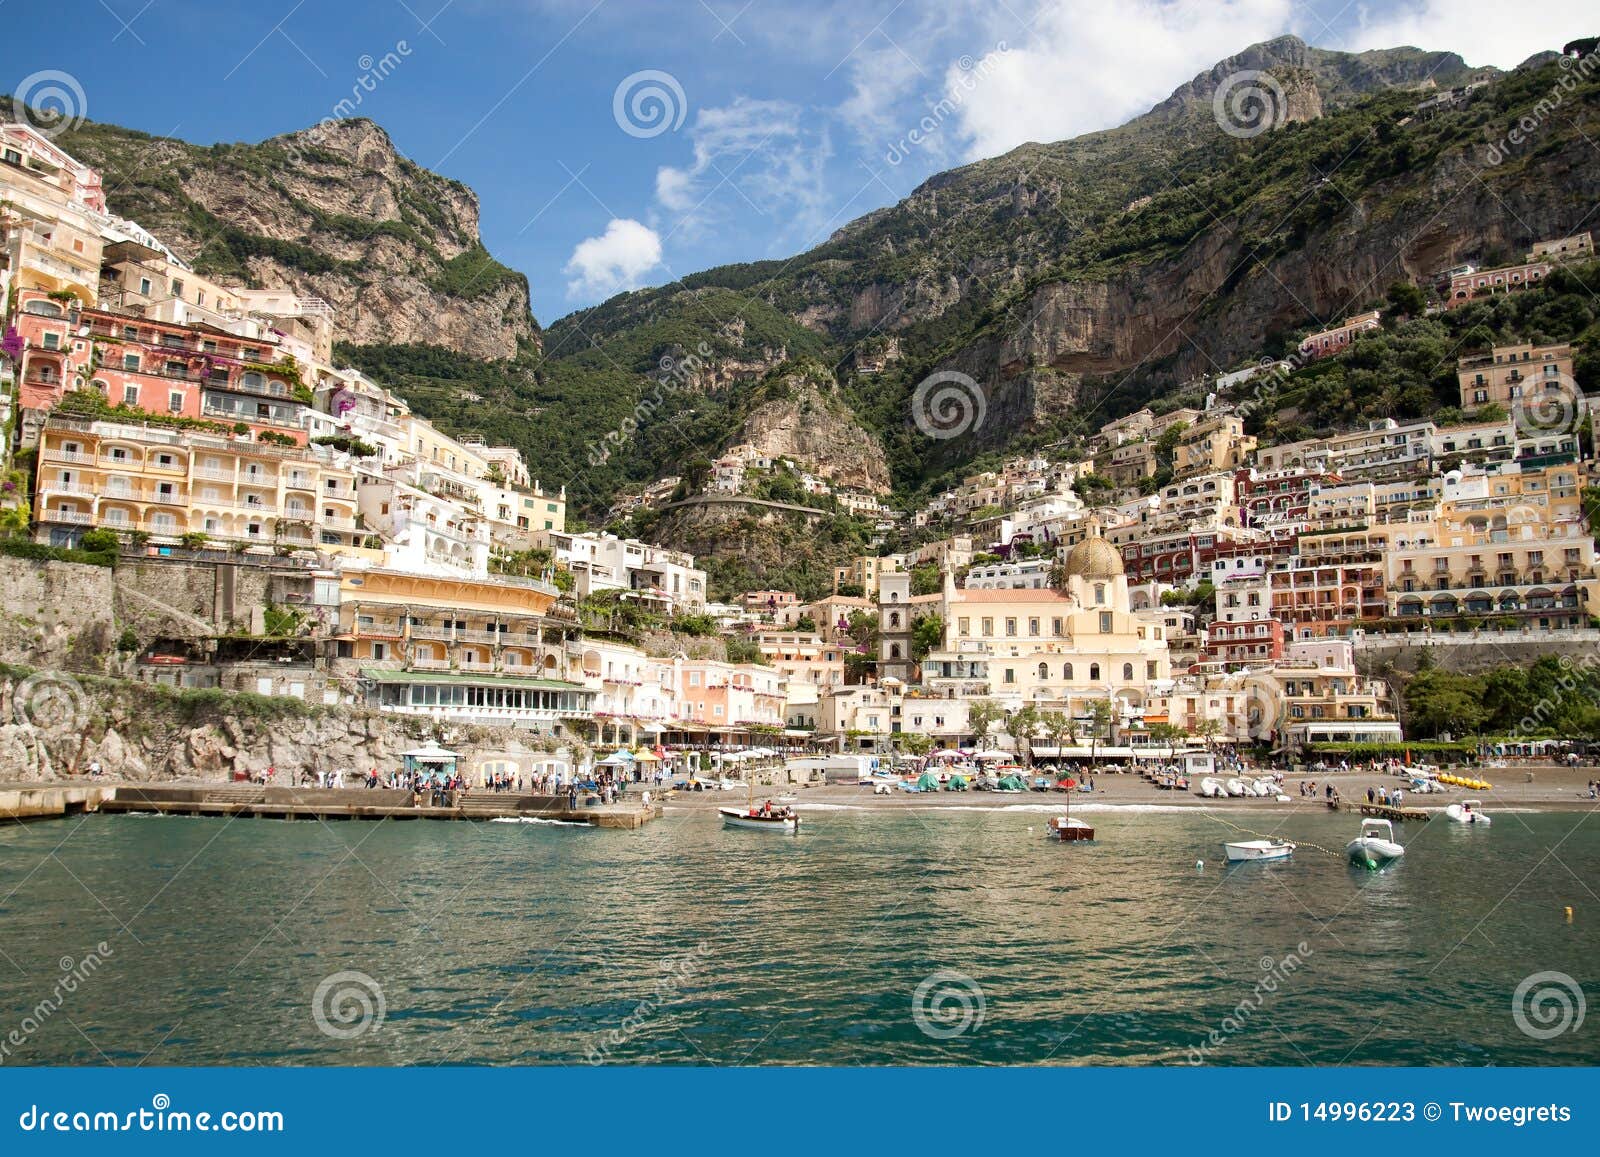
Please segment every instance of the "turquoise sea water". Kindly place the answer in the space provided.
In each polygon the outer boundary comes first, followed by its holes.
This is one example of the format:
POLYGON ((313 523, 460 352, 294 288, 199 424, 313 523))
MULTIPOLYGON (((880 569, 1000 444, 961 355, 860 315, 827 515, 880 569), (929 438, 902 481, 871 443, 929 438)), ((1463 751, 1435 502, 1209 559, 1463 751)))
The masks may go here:
POLYGON ((0 829, 0 1036, 21 1025, 22 1044, 6 1044, 5 1064, 352 1064, 660 1062, 707 1064, 980 1063, 1224 1064, 1591 1064, 1600 1062, 1600 1012, 1577 1023, 1578 998, 1600 998, 1600 819, 1584 813, 1499 813, 1491 830, 1436 823, 1405 828, 1406 858, 1376 874, 1304 846, 1291 863, 1223 867, 1221 815, 1340 851, 1357 824, 1347 816, 1086 810, 1102 837, 1095 845, 1061 846, 1043 838, 1044 809, 1002 810, 809 811, 801 837, 725 830, 706 812, 676 812, 636 833, 519 824, 308 822, 98 816, 0 829), (1525 979, 1522 1020, 1543 1037, 1520 1029, 1513 994, 1525 979))

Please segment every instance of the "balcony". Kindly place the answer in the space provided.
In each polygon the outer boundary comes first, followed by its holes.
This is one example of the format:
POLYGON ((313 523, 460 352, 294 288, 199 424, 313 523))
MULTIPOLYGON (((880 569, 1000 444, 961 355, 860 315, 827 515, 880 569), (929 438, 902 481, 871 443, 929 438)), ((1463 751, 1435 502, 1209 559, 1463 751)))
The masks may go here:
POLYGON ((46 523, 77 525, 94 525, 94 517, 87 512, 45 509, 39 514, 39 521, 46 523))
POLYGON ((211 467, 196 468, 192 475, 197 479, 212 481, 232 482, 236 481, 236 471, 211 467))
POLYGON ((56 461, 69 463, 90 465, 95 463, 94 455, 79 451, 67 451, 46 446, 42 452, 42 459, 46 461, 56 461))

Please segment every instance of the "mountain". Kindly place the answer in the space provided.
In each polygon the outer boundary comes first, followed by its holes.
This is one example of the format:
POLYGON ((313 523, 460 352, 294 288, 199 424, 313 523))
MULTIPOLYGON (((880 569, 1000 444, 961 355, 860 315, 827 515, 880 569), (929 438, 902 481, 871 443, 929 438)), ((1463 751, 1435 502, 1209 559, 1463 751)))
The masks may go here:
POLYGON ((58 137, 63 148, 102 171, 110 209, 147 227, 200 272, 232 284, 289 288, 333 303, 345 338, 361 344, 436 344, 476 359, 512 359, 522 344, 538 344, 538 328, 530 312, 527 278, 494 261, 480 242, 478 198, 466 185, 426 170, 399 154, 387 134, 370 120, 335 120, 255 144, 221 144, 205 147, 88 121, 58 137))

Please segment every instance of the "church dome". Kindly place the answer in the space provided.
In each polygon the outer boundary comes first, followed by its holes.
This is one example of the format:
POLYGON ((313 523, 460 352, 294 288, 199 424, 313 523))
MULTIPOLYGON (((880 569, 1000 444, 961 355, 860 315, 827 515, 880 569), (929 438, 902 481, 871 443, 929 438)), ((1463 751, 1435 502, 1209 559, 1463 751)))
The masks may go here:
POLYGON ((1078 577, 1094 580, 1104 580, 1122 576, 1125 572, 1120 552, 1100 535, 1092 535, 1070 549, 1065 565, 1066 577, 1078 577))

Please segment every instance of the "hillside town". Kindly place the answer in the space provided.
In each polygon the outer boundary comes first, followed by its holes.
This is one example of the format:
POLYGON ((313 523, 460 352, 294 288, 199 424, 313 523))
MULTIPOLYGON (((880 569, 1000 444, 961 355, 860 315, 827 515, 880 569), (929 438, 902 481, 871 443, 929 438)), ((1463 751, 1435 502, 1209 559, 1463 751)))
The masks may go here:
MULTIPOLYGON (((27 125, 0 125, 0 385, 7 431, 9 543, 21 557, 74 560, 98 554, 225 576, 249 567, 266 595, 232 611, 243 626, 141 639, 131 668, 142 682, 240 691, 602 745, 753 745, 765 742, 874 753, 991 743, 1037 752, 1100 745, 1135 756, 1183 738, 1309 754, 1320 745, 1388 745, 1404 739, 1392 688, 1373 674, 1372 653, 1399 637, 1441 648, 1472 640, 1597 639, 1595 547, 1583 497, 1596 452, 1569 345, 1522 343, 1461 352, 1459 421, 1378 419, 1355 431, 1266 446, 1248 432, 1254 379, 1285 371, 1275 360, 1216 379, 1203 406, 1139 410, 1105 422, 1085 446, 1024 454, 903 510, 876 493, 834 488, 808 464, 733 445, 711 464, 702 492, 737 498, 751 475, 779 470, 874 526, 884 549, 839 567, 824 598, 780 589, 714 593, 690 553, 610 533, 569 529, 567 488, 534 476, 518 449, 433 425, 384 384, 336 362, 340 317, 329 303, 284 289, 242 289, 205 278, 139 224, 108 212, 101 176, 27 125)), ((1537 287, 1555 265, 1594 259, 1590 234, 1533 241, 1525 262, 1440 271, 1435 310, 1537 287)), ((1374 310, 1303 338, 1288 368, 1342 355, 1382 321, 1374 310)), ((612 510, 620 518, 683 496, 684 478, 662 478, 612 510)))

